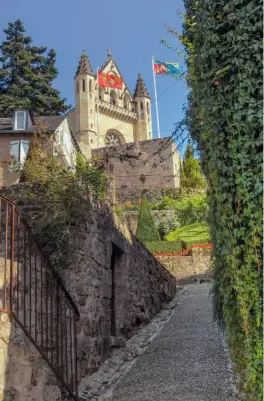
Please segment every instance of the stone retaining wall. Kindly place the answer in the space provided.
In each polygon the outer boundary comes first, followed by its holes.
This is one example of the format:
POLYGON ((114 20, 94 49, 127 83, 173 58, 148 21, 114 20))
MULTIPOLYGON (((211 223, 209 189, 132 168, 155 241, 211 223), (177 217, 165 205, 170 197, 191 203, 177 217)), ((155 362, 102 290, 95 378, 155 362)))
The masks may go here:
MULTIPOLYGON (((80 313, 80 320, 77 327, 78 341, 78 363, 79 381, 94 373, 110 354, 113 348, 122 346, 138 327, 148 323, 152 317, 160 311, 164 304, 172 299, 176 291, 176 280, 158 260, 151 255, 148 251, 131 233, 126 226, 116 222, 115 217, 109 207, 97 205, 88 212, 80 203, 71 216, 71 238, 67 246, 70 250, 73 259, 67 270, 61 266, 59 272, 66 288, 72 297, 80 313)), ((45 377, 32 375, 32 371, 40 364, 47 367, 39 354, 36 360, 31 358, 30 344, 26 336, 22 333, 20 342, 14 345, 13 338, 17 331, 15 326, 9 325, 9 335, 4 344, 0 343, 0 352, 4 357, 5 378, 0 393, 0 401, 24 401, 24 399, 41 401, 52 400, 56 401, 61 399, 56 380, 51 381, 45 377), (24 355, 31 373, 24 375, 22 364, 18 363, 11 363, 8 356, 12 354, 13 348, 24 355), (26 388, 25 394, 13 385, 19 379, 15 379, 11 372, 20 377, 19 382, 22 389, 26 388), (39 391, 36 399, 35 395, 36 387, 39 391)), ((11 193, 14 202, 22 207, 23 212, 34 231, 34 224, 41 210, 41 202, 25 194, 25 188, 34 192, 34 188, 27 185, 18 185, 7 190, 5 194, 11 193)), ((3 334, 4 326, 0 325, 0 339, 3 334)), ((41 189, 37 187, 35 191, 39 194, 41 189)), ((57 254, 51 254, 51 259, 57 254)), ((53 376, 49 368, 49 373, 53 376)))
POLYGON ((182 284, 189 282, 191 282, 196 279, 211 276, 211 250, 199 248, 195 248, 191 250, 191 256, 155 256, 168 270, 176 279, 177 283, 182 284))

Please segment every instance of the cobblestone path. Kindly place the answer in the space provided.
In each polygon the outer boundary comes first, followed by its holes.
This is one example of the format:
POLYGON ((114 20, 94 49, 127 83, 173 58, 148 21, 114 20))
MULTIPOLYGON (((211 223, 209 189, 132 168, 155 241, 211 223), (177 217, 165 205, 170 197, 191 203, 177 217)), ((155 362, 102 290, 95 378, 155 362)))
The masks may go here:
POLYGON ((212 319, 212 304, 209 296, 210 284, 187 285, 187 294, 182 302, 176 309, 173 315, 144 353, 138 359, 134 365, 120 381, 113 393, 112 401, 238 401, 232 378, 229 361, 224 348, 221 333, 212 319))

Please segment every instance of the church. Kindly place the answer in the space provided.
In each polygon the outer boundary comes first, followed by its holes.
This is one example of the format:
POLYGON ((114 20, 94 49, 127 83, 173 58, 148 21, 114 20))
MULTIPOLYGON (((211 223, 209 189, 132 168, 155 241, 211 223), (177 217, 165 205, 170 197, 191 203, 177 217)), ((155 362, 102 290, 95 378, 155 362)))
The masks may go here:
POLYGON ((152 139, 151 98, 141 75, 138 74, 134 92, 130 91, 117 65, 112 56, 111 50, 108 50, 107 59, 101 69, 95 72, 92 67, 85 51, 82 53, 74 79, 75 106, 67 115, 68 122, 82 152, 87 158, 98 157, 107 161, 104 169, 114 177, 117 200, 121 203, 140 199, 143 190, 147 191, 152 199, 158 199, 165 190, 174 191, 180 188, 180 175, 181 157, 172 138, 166 138, 152 139), (122 84, 119 90, 99 85, 99 73, 102 73, 121 78, 122 84))
POLYGON ((19 182, 22 169, 13 169, 14 159, 22 166, 27 156, 30 143, 34 135, 38 133, 41 127, 53 138, 54 144, 49 152, 59 158, 63 164, 70 168, 75 168, 76 154, 80 151, 88 160, 95 157, 102 160, 106 172, 114 177, 117 200, 122 203, 127 201, 140 199, 143 190, 147 190, 153 200, 161 196, 165 190, 177 190, 180 186, 180 175, 181 157, 172 138, 166 138, 152 139, 151 99, 141 74, 138 75, 133 94, 129 89, 116 63, 113 59, 111 51, 108 50, 107 60, 99 71, 94 72, 85 51, 82 53, 74 80, 75 107, 65 115, 57 116, 45 116, 31 117, 30 110, 18 109, 14 110, 12 118, 0 118, 0 186, 8 186, 19 182), (103 86, 100 80, 102 76, 111 77, 110 79, 119 83, 117 87, 103 86))
MULTIPOLYGON (((75 106, 68 114, 68 120, 72 130, 84 154, 89 157, 92 150, 108 146, 119 145, 152 139, 152 131, 151 100, 141 74, 138 74, 134 93, 131 93, 123 78, 122 89, 116 89, 99 87, 98 82, 98 74, 93 69, 85 51, 83 51, 74 80, 75 102, 75 106)), ((122 74, 112 56, 111 50, 108 50, 107 59, 103 66, 101 67, 100 72, 113 75, 122 78, 122 74)))

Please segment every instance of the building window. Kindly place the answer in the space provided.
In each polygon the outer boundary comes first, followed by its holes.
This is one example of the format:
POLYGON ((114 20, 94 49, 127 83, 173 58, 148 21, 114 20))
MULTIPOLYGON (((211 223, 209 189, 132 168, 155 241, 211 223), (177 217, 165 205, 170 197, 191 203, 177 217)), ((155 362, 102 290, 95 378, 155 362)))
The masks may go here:
POLYGON ((84 93, 86 89, 86 83, 84 79, 82 82, 82 89, 84 93))
POLYGON ((91 94, 92 90, 92 80, 89 80, 89 91, 91 94))
POLYGON ((117 133, 109 132, 106 134, 105 141, 106 146, 116 146, 121 145, 121 143, 120 138, 115 134, 117 133))
POLYGON ((77 82, 76 89, 77 94, 79 94, 79 82, 77 82))
POLYGON ((110 95, 110 103, 114 105, 117 105, 117 95, 115 91, 111 90, 110 95))
POLYGON ((143 102, 140 102, 140 114, 143 115, 144 113, 144 107, 143 102))
POLYGON ((104 95, 105 91, 104 88, 99 88, 99 99, 103 101, 104 101, 104 95))
POLYGON ((91 124, 91 128, 93 128, 93 124, 91 124))
POLYGON ((23 110, 16 110, 14 113, 14 129, 17 130, 23 130, 23 131, 27 129, 27 111, 23 110))
POLYGON ((148 102, 147 105, 147 113, 150 114, 150 107, 148 102))
POLYGON ((17 141, 11 141, 10 144, 10 154, 12 159, 17 162, 23 165, 25 161, 26 157, 28 153, 29 145, 29 141, 27 140, 19 140, 17 141))
POLYGON ((123 104, 125 109, 129 110, 129 107, 130 99, 128 94, 126 94, 124 95, 123 104))

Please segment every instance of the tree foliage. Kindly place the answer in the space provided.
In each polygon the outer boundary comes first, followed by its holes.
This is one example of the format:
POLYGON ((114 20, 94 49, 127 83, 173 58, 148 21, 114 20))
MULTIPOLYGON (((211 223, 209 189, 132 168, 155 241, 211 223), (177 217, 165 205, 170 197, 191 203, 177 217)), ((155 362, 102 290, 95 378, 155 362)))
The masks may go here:
POLYGON ((194 157, 194 149, 192 145, 188 144, 185 152, 184 159, 182 165, 181 176, 180 178, 181 188, 188 191, 198 189, 205 189, 205 179, 202 173, 200 164, 200 160, 194 157))
POLYGON ((196 142, 200 151, 203 170, 207 177, 211 220, 211 234, 214 251, 214 275, 215 279, 214 296, 214 308, 219 319, 223 318, 227 329, 232 355, 249 401, 262 401, 262 238, 262 123, 263 116, 262 91, 262 3, 258 0, 235 0, 231 2, 210 0, 185 0, 186 12, 184 23, 184 35, 179 37, 186 49, 188 73, 187 81, 191 89, 189 94, 186 120, 192 137, 196 142))
POLYGON ((141 205, 139 213, 137 229, 136 234, 137 239, 139 240, 143 243, 147 242, 160 241, 160 238, 158 230, 156 226, 150 210, 149 204, 145 196, 143 194, 142 198, 141 205))
POLYGON ((6 40, 2 42, 0 48, 1 52, 0 63, 0 115, 6 117, 10 116, 14 108, 29 108, 33 115, 57 115, 66 111, 68 107, 65 103, 66 100, 61 98, 58 90, 52 87, 52 82, 58 76, 58 71, 55 66, 56 58, 56 52, 52 49, 48 51, 46 46, 37 47, 32 44, 32 40, 30 36, 26 36, 24 27, 21 19, 8 24, 8 28, 3 31, 6 35, 6 40))

